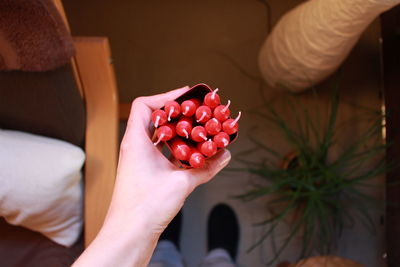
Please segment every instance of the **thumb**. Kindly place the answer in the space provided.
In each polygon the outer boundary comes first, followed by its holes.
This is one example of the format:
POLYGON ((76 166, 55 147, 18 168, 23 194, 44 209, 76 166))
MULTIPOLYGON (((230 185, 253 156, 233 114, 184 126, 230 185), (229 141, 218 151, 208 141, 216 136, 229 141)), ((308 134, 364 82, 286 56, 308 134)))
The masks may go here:
POLYGON ((207 182, 210 180, 219 172, 225 167, 227 166, 231 158, 231 154, 228 150, 224 149, 210 159, 207 159, 205 165, 201 168, 197 169, 193 169, 187 170, 188 174, 193 177, 194 177, 194 187, 207 182))

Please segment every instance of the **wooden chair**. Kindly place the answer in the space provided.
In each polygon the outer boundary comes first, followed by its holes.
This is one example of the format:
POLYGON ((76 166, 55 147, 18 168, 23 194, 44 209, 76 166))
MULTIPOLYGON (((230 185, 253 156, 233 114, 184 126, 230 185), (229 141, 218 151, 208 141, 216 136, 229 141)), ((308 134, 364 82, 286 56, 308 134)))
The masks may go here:
POLYGON ((75 44, 77 51, 76 59, 77 73, 81 86, 86 105, 87 120, 85 142, 86 161, 85 164, 84 223, 84 234, 85 246, 89 245, 97 234, 103 223, 111 198, 113 190, 117 164, 118 142, 118 101, 116 84, 110 58, 110 52, 108 42, 106 38, 88 38, 75 38, 75 44))
MULTIPOLYGON (((118 96, 108 41, 106 37, 80 37, 74 39, 76 55, 71 61, 70 66, 65 66, 50 73, 50 75, 57 75, 57 80, 65 78, 69 81, 64 81, 69 85, 74 84, 73 89, 78 90, 85 107, 86 113, 86 122, 84 142, 83 148, 86 154, 86 159, 84 167, 84 226, 83 237, 84 247, 88 246, 97 234, 103 223, 112 195, 117 164, 118 152, 118 128, 119 123, 118 108, 118 96)), ((66 23, 67 22, 60 0, 53 0, 66 23)), ((17 266, 44 266, 39 263, 23 262, 17 266)), ((16 243, 12 242, 13 235, 9 234, 5 243, 17 247, 16 243)), ((45 79, 46 73, 27 73, 26 75, 30 77, 37 75, 45 79)), ((22 233, 14 236, 21 240, 22 233)), ((48 242, 43 248, 49 251, 48 242)), ((68 266, 71 262, 66 262, 64 266, 68 266)), ((23 83, 23 79, 15 78, 23 83)), ((20 75, 17 71, 14 75, 20 75)))
MULTIPOLYGON (((118 125, 119 121, 118 110, 118 94, 111 57, 108 39, 104 37, 79 37, 74 39, 76 54, 71 63, 75 71, 75 77, 86 104, 87 120, 85 143, 86 160, 85 165, 85 173, 84 234, 85 246, 88 246, 97 234, 101 227, 108 209, 112 194, 114 185, 114 180, 116 173, 118 146, 118 125)), ((69 25, 67 19, 61 0, 53 0, 56 6, 63 17, 66 24, 69 30, 69 25)))

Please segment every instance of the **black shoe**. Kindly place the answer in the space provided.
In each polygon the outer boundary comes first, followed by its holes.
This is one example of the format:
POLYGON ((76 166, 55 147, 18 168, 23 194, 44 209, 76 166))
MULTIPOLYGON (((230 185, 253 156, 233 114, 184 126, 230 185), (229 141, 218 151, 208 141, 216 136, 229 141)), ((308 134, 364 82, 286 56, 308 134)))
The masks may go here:
POLYGON ((222 248, 226 250, 230 255, 233 260, 235 260, 237 253, 239 237, 239 228, 238 221, 235 214, 232 209, 228 206, 224 204, 219 204, 213 208, 208 219, 208 251, 218 248, 222 248))
POLYGON ((178 213, 170 223, 161 235, 159 240, 167 240, 173 242, 176 247, 179 251, 180 245, 179 247, 179 242, 181 229, 182 211, 179 211, 178 213))

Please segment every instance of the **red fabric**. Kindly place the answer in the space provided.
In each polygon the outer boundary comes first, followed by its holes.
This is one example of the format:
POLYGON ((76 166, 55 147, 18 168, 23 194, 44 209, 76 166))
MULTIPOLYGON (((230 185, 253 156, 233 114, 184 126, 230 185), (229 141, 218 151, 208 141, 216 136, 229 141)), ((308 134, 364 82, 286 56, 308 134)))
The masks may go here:
POLYGON ((40 234, 21 227, 12 226, 5 222, 3 218, 0 218, 0 249, 1 267, 41 267, 45 266, 60 267, 65 267, 70 266, 83 251, 83 238, 80 239, 75 245, 70 248, 64 247, 53 242, 40 234))
POLYGON ((51 0, 0 0, 0 70, 47 71, 59 67, 68 63, 75 52, 72 39, 65 26, 61 16, 51 0))

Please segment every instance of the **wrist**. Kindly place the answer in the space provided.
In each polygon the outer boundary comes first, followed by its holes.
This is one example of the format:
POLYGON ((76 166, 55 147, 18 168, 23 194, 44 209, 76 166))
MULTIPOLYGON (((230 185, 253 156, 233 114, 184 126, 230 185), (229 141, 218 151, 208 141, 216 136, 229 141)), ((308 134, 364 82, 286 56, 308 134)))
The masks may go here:
POLYGON ((88 266, 97 266, 101 267, 116 266, 147 266, 161 233, 152 229, 149 226, 145 216, 137 216, 130 218, 126 212, 124 216, 120 216, 120 213, 114 214, 109 211, 103 226, 94 240, 77 261, 73 267, 88 266))
POLYGON ((157 242, 157 241, 163 230, 153 226, 153 223, 149 220, 149 216, 146 215, 146 212, 137 210, 133 212, 114 212, 110 209, 99 235, 118 237, 125 240, 122 240, 127 243, 140 241, 144 240, 148 241, 157 242))

